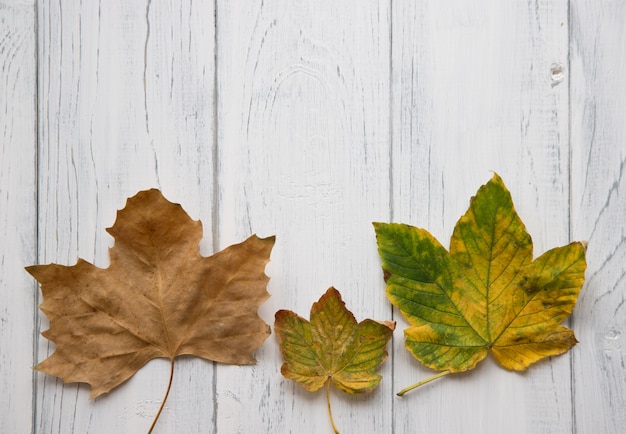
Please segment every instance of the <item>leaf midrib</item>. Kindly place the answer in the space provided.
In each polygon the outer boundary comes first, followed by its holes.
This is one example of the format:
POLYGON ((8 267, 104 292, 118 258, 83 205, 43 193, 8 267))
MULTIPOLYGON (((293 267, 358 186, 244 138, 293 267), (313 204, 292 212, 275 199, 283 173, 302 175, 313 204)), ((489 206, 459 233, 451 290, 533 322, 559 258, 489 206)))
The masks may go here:
MULTIPOLYGON (((493 346, 500 338, 509 328, 512 323, 519 317, 521 313, 535 297, 539 295, 541 291, 545 289, 548 284, 555 281, 563 274, 572 267, 575 266, 573 265, 581 259, 577 258, 573 261, 557 275, 549 282, 544 285, 536 292, 530 297, 529 297, 527 301, 519 312, 515 314, 506 326, 495 339, 492 344, 493 346)), ((534 264, 532 263, 527 266, 531 266, 534 264)))
MULTIPOLYGON (((398 243, 395 237, 395 234, 392 233, 390 238, 396 243, 417 266, 416 268, 422 270, 432 281, 441 292, 449 301, 454 308, 457 313, 463 320, 476 336, 485 343, 485 347, 488 344, 480 335, 473 326, 469 323, 467 319, 444 289, 433 277, 425 268, 421 266, 420 262, 416 260, 412 254, 406 249, 402 243, 398 243)), ((447 257, 448 262, 449 261, 454 259, 450 257, 450 252, 442 246, 441 247, 447 257)))

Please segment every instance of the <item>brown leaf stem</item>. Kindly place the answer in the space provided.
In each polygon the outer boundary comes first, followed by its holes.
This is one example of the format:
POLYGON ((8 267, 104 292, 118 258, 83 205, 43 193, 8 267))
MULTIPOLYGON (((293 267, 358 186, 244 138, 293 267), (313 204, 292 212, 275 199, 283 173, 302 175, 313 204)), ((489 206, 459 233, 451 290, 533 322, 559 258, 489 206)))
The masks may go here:
POLYGON ((174 371, 174 358, 171 358, 171 364, 169 380, 166 392, 164 396, 160 407, 151 425, 147 434, 151 434, 157 422, 164 407, 170 391, 172 383, 174 371))
POLYGON ((450 371, 446 370, 439 373, 433 376, 419 382, 413 385, 407 387, 403 389, 399 392, 398 391, 397 396, 402 396, 406 393, 418 387, 449 374, 450 374, 450 371))
POLYGON ((329 378, 326 384, 326 390, 327 406, 330 419, 333 429, 335 434, 340 434, 334 422, 334 421, 331 408, 330 399, 330 386, 331 382, 329 378))

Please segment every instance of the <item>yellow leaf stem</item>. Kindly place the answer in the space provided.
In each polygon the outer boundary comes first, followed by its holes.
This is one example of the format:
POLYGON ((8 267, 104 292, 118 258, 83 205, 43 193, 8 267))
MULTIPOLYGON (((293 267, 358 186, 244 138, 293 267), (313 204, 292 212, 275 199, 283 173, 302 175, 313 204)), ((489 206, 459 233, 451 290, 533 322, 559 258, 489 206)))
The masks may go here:
POLYGON ((327 405, 330 421, 333 428, 335 434, 340 434, 334 422, 334 421, 331 408, 330 399, 330 386, 331 382, 329 380, 326 384, 326 393, 327 405))
POLYGON ((403 389, 401 391, 397 393, 397 396, 402 396, 408 392, 423 385, 442 377, 451 373, 451 372, 446 370, 426 379, 414 384, 403 389))

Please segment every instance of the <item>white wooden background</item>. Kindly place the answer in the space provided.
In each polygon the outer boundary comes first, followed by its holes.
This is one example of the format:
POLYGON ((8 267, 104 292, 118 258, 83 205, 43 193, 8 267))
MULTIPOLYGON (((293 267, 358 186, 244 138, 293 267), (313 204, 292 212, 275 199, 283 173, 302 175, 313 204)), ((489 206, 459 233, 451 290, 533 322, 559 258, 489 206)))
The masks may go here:
MULTIPOLYGON (((169 361, 157 359, 144 367, 130 381, 103 398, 89 401, 87 386, 68 384, 30 369, 54 350, 39 334, 48 322, 38 310, 39 288, 22 267, 37 263, 74 264, 78 256, 105 268, 112 239, 105 233, 128 196, 154 186, 205 224, 204 255, 256 234, 278 236, 268 269, 270 298, 260 313, 272 325, 274 312, 285 307, 308 317, 310 305, 334 284, 358 318, 397 319, 398 325, 381 386, 370 395, 351 397, 333 391, 335 420, 344 433, 623 433, 626 428, 626 67, 626 1, 620 0, 297 0, 0 0, 0 433, 145 433, 166 388, 169 361), (589 240, 587 280, 570 323, 581 343, 567 354, 538 364, 523 374, 507 372, 488 359, 472 373, 444 378, 398 399, 394 392, 433 373, 414 361, 403 348, 404 321, 386 299, 371 221, 399 221, 427 228, 445 244, 473 193, 491 177, 490 169, 498 172, 511 190, 517 208, 535 242, 535 255, 571 240, 589 240)), ((275 335, 256 353, 258 364, 252 367, 219 366, 196 358, 183 358, 177 364, 172 392, 155 433, 330 433, 323 393, 311 394, 279 375, 281 360, 275 335)))

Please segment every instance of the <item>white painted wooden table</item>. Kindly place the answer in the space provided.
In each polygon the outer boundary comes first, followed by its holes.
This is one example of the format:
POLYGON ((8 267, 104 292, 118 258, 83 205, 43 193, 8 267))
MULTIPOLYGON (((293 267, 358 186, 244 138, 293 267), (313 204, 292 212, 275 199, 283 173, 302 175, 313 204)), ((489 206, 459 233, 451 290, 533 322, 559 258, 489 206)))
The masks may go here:
MULTIPOLYGON (((129 381, 106 396, 90 402, 86 385, 68 384, 30 369, 54 350, 39 334, 48 322, 38 310, 39 288, 22 267, 36 263, 74 264, 79 256, 105 268, 112 239, 105 233, 128 196, 153 186, 205 224, 204 255, 255 234, 278 236, 267 272, 272 296, 260 313, 272 325, 274 312, 285 307, 308 317, 309 306, 331 285, 338 287, 356 317, 398 320, 389 360, 383 365, 381 386, 370 395, 351 397, 333 391, 335 420, 344 433, 623 433, 626 429, 626 99, 626 2, 622 0, 489 1, 391 0, 278 1, 190 0, 0 0, 0 433, 145 433, 164 393, 169 367, 168 360, 152 361, 129 381), (580 343, 567 354, 538 364, 523 374, 507 372, 488 359, 470 374, 443 378, 399 399, 393 392, 432 373, 410 357, 403 347, 402 330, 407 324, 387 301, 371 221, 397 221, 425 227, 445 244, 471 196, 491 175, 496 170, 511 190, 517 208, 535 242, 535 255, 571 240, 589 240, 587 280, 570 321, 580 343)), ((323 393, 311 394, 281 377, 278 344, 272 335, 257 353, 258 364, 252 367, 224 366, 189 357, 177 363, 172 393, 155 433, 330 433, 323 393)))

